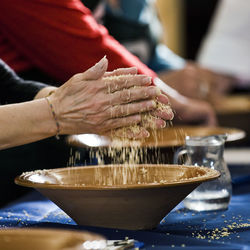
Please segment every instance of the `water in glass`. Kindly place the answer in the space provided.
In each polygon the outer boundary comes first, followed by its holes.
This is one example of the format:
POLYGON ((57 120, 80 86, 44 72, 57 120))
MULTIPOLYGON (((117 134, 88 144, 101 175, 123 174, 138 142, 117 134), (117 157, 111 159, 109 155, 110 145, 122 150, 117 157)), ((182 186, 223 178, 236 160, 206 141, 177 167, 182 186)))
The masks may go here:
POLYGON ((225 162, 223 157, 224 149, 224 144, 227 136, 221 135, 215 135, 217 136, 197 137, 186 137, 185 149, 180 150, 177 154, 178 159, 184 152, 186 155, 185 165, 194 165, 208 167, 219 171, 221 175, 218 179, 208 182, 203 183, 197 188, 189 195, 188 195, 184 201, 184 206, 189 209, 197 211, 201 211, 218 210, 227 209, 229 204, 232 192, 231 179, 230 173, 225 162))

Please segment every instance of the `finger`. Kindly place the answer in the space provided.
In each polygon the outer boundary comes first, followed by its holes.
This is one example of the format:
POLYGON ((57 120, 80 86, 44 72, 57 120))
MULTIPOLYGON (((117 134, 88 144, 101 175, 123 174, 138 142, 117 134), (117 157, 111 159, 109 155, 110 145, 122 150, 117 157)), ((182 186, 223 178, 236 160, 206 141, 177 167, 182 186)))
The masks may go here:
POLYGON ((78 74, 77 73, 77 78, 78 76, 80 80, 96 80, 102 77, 106 71, 108 66, 108 60, 104 56, 100 61, 86 71, 82 73, 78 74))
POLYGON ((134 126, 133 128, 128 127, 116 129, 112 131, 112 136, 123 138, 134 139, 141 139, 146 138, 150 136, 150 133, 144 128, 137 125, 136 125, 137 127, 134 126))
POLYGON ((132 67, 128 68, 120 68, 115 70, 111 72, 106 72, 104 75, 104 77, 114 76, 125 75, 131 74, 133 75, 137 74, 137 68, 135 67, 132 67))
POLYGON ((169 103, 169 99, 168 98, 165 94, 161 93, 160 95, 156 97, 156 100, 160 103, 162 103, 168 105, 169 103))
POLYGON ((147 100, 147 101, 138 102, 129 104, 121 105, 114 106, 109 109, 110 114, 109 117, 114 118, 122 117, 143 112, 152 110, 156 108, 156 102, 151 100, 147 100))
POLYGON ((156 109, 156 110, 150 112, 151 114, 152 115, 160 118, 165 120, 169 120, 169 121, 173 120, 174 116, 174 112, 172 110, 170 111, 164 111, 156 109))
POLYGON ((147 99, 153 99, 160 95, 161 94, 161 90, 160 92, 159 88, 152 86, 148 87, 144 87, 127 89, 113 93, 110 98, 110 103, 114 105, 136 101, 147 99))
POLYGON ((153 116, 149 113, 142 115, 142 123, 143 127, 147 128, 158 129, 166 127, 166 122, 163 120, 159 118, 153 116))
POLYGON ((162 103, 158 103, 157 106, 158 106, 155 110, 151 111, 151 114, 154 116, 156 116, 162 119, 167 120, 172 120, 174 117, 174 113, 171 107, 169 106, 171 105, 167 105, 162 103))
POLYGON ((125 127, 133 126, 141 122, 141 118, 142 119, 140 114, 134 114, 136 115, 132 115, 124 117, 119 118, 109 119, 105 121, 104 120, 103 127, 107 128, 107 130, 110 130, 125 127))
POLYGON ((207 126, 213 126, 211 127, 218 125, 218 123, 215 115, 211 114, 209 114, 205 123, 207 126))
POLYGON ((130 88, 136 86, 147 86, 151 85, 152 80, 151 77, 150 77, 143 75, 118 75, 120 76, 116 76, 104 77, 105 84, 108 93, 112 93, 125 88, 130 88))

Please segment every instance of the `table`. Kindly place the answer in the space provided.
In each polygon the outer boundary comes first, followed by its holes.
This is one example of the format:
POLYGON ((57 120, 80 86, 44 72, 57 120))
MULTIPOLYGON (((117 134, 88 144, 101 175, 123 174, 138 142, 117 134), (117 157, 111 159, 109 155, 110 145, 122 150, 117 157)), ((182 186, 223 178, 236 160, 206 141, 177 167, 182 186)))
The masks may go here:
POLYGON ((0 227, 37 227, 60 228, 80 230, 87 230, 101 234, 105 236, 109 239, 123 239, 126 237, 132 238, 144 243, 144 249, 194 249, 201 250, 216 249, 250 250, 250 166, 244 166, 244 172, 240 166, 231 166, 230 169, 233 174, 233 196, 228 210, 224 211, 210 212, 194 212, 186 210, 180 203, 167 217, 165 217, 156 229, 143 231, 133 231, 91 227, 79 226, 69 217, 53 203, 35 191, 33 191, 27 195, 3 208, 0 211, 0 227))

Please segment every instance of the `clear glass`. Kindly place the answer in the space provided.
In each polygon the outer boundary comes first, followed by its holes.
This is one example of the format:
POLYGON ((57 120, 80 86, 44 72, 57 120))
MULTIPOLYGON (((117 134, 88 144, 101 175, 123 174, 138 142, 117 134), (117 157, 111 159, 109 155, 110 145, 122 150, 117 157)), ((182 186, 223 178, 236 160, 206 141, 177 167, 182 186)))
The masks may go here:
POLYGON ((175 163, 179 159, 181 155, 186 155, 184 163, 186 165, 194 165, 208 167, 219 171, 221 175, 218 179, 211 181, 203 183, 199 186, 189 195, 185 198, 184 202, 184 206, 189 209, 197 211, 201 211, 218 210, 227 209, 231 198, 232 192, 231 178, 230 173, 226 164, 223 157, 224 149, 224 144, 226 139, 226 135, 215 135, 217 136, 197 137, 186 137, 185 149, 182 149, 177 152, 175 158, 175 163))

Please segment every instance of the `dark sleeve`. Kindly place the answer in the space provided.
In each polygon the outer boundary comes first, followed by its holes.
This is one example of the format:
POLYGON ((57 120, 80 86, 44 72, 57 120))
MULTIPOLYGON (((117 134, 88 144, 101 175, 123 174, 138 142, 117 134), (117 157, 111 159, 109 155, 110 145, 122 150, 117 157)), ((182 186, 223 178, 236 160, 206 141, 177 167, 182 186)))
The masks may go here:
POLYGON ((26 81, 16 75, 14 71, 6 64, 0 59, 0 104, 16 103, 21 102, 32 100, 37 93, 43 88, 49 86, 47 85, 42 83, 31 81, 26 81))

